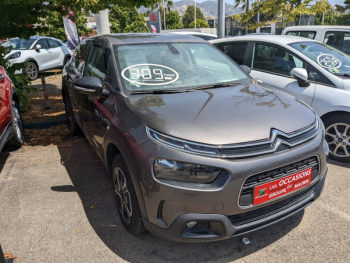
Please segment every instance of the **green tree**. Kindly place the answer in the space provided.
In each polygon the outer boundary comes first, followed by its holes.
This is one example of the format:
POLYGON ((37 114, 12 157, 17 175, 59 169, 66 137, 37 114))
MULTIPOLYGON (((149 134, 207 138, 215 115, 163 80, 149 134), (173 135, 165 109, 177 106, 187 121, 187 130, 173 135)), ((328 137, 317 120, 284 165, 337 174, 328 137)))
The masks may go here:
MULTIPOLYGON (((61 14, 59 12, 55 11, 53 11, 51 16, 46 17, 46 19, 42 22, 43 24, 40 35, 54 37, 60 39, 64 42, 66 41, 66 35, 63 23, 63 19, 61 14)), ((76 22, 79 34, 88 36, 94 31, 90 28, 86 28, 87 19, 86 17, 90 15, 86 12, 80 11, 76 12, 75 11, 76 22)))
POLYGON ((177 11, 170 11, 165 13, 166 19, 167 29, 179 29, 184 27, 182 22, 180 21, 180 17, 177 11))
MULTIPOLYGON (((199 28, 209 28, 209 24, 204 20, 200 19, 196 19, 196 27, 199 28)), ((189 26, 189 28, 194 28, 194 20, 189 26)))
MULTIPOLYGON (((128 7, 140 7, 141 5, 150 6, 160 1, 158 0, 88 0, 84 1, 80 0, 52 0, 48 1, 38 0, 0 0, 0 23, 1 27, 0 34, 0 39, 6 38, 19 37, 28 39, 32 35, 40 34, 46 30, 45 20, 49 21, 51 16, 56 12, 63 16, 67 15, 69 11, 68 7, 75 12, 78 12, 82 10, 90 11, 93 13, 97 13, 101 10, 108 8, 112 5, 118 5, 128 7), (66 6, 65 10, 62 9, 66 6)), ((23 107, 28 98, 26 94, 31 91, 29 86, 30 82, 26 76, 22 75, 11 75, 15 68, 23 70, 27 66, 25 63, 9 66, 9 61, 5 57, 8 51, 1 47, 0 52, 0 63, 9 73, 18 91, 21 93, 20 98, 20 105, 23 107)))
POLYGON ((232 18, 240 22, 237 23, 252 30, 262 26, 267 26, 272 23, 277 23, 278 20, 283 18, 284 23, 289 23, 294 22, 296 26, 299 24, 299 20, 301 15, 308 15, 312 14, 315 15, 319 12, 327 11, 332 8, 330 4, 325 0, 321 0, 317 1, 312 5, 313 0, 268 0, 260 2, 256 0, 252 5, 252 9, 242 14, 233 15, 232 18), (265 14, 265 18, 264 21, 260 21, 257 23, 254 18, 260 13, 265 14))
MULTIPOLYGON (((182 22, 184 26, 184 28, 190 28, 190 25, 193 21, 194 23, 194 6, 188 6, 188 7, 183 17, 182 18, 182 22)), ((196 19, 205 20, 204 16, 200 9, 201 8, 196 7, 196 19)))
MULTIPOLYGON (((329 11, 331 12, 325 12, 324 19, 324 25, 338 25, 339 13, 333 10, 329 11)), ((323 13, 324 12, 317 12, 317 14, 315 16, 315 25, 322 25, 323 13)))
POLYGON ((146 33, 150 31, 149 30, 146 25, 145 22, 144 17, 143 15, 138 13, 136 8, 134 7, 125 7, 113 6, 110 10, 109 17, 111 25, 111 29, 110 27, 112 33, 123 33, 134 32, 134 33, 138 32, 138 33, 142 32, 146 33))

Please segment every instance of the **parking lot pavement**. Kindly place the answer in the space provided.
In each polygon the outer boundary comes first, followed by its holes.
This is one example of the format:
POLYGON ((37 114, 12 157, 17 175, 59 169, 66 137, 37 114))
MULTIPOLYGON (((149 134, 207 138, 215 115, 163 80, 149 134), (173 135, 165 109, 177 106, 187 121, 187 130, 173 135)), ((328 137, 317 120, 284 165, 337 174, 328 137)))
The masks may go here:
POLYGON ((74 137, 57 146, 47 146, 25 147, 15 152, 0 154, 0 241, 4 252, 11 253, 18 258, 15 262, 141 262, 229 262, 237 260, 241 262, 350 262, 350 208, 349 204, 350 165, 344 166, 334 163, 329 165, 329 171, 324 191, 321 197, 302 212, 274 225, 247 235, 251 243, 245 246, 241 241, 242 237, 219 242, 200 244, 182 244, 161 240, 148 233, 135 237, 125 232, 117 215, 111 184, 101 163, 87 141, 80 137, 74 137))

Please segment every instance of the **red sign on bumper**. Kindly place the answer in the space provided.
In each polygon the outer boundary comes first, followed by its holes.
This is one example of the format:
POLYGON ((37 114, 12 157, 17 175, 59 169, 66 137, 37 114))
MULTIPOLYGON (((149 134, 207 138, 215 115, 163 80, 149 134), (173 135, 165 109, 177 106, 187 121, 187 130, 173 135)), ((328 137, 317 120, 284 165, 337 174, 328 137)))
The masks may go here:
POLYGON ((310 184, 311 182, 312 171, 312 167, 305 170, 299 172, 277 180, 255 187, 254 192, 254 205, 256 205, 269 201, 287 194, 304 187, 310 184))

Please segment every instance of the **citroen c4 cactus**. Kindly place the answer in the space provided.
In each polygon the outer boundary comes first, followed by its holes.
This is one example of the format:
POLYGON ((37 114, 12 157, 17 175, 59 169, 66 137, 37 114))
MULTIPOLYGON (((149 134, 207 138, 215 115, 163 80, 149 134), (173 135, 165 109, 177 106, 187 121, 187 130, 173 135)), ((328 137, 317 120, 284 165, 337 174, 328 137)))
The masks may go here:
POLYGON ((170 34, 114 34, 94 37, 82 41, 75 51, 74 57, 63 69, 63 95, 68 126, 72 135, 82 131, 95 149, 109 173, 113 184, 117 209, 122 223, 129 232, 136 235, 148 230, 158 237, 181 242, 200 242, 226 239, 261 228, 283 219, 303 209, 319 197, 323 188, 327 171, 326 158, 328 151, 323 124, 310 107, 288 94, 273 88, 262 87, 225 54, 201 39, 189 36, 170 34))

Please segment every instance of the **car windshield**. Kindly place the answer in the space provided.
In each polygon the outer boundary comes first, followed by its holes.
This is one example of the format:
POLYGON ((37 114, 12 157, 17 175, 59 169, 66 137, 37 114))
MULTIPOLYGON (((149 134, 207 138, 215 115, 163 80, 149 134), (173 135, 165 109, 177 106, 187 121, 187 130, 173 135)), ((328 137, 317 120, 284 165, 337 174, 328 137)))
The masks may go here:
POLYGON ((304 41, 306 42, 301 42, 289 44, 292 47, 296 49, 314 61, 319 65, 327 70, 332 73, 341 75, 346 74, 350 74, 350 57, 338 50, 330 46, 320 43, 308 41, 304 41))
POLYGON ((28 40, 24 39, 11 39, 2 45, 5 47, 9 47, 12 46, 12 50, 24 50, 29 49, 32 44, 34 43, 35 39, 32 39, 32 38, 28 40))
POLYGON ((114 46, 114 51, 120 72, 122 82, 124 87, 131 92, 159 90, 181 90, 193 88, 235 82, 247 82, 251 83, 252 81, 237 65, 226 56, 214 47, 206 43, 151 43, 149 44, 138 44, 114 46))

